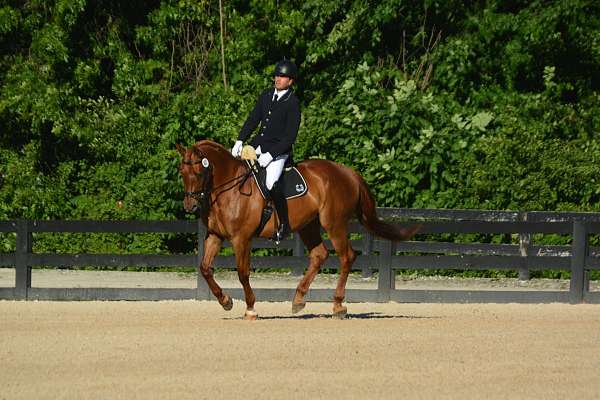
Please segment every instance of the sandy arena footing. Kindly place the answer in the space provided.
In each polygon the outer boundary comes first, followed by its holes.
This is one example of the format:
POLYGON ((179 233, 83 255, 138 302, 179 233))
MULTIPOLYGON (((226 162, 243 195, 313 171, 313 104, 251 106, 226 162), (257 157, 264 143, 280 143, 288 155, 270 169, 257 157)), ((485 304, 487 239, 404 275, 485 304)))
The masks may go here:
POLYGON ((400 399, 595 399, 600 398, 600 309, 598 305, 532 304, 349 304, 349 319, 341 320, 330 319, 331 303, 309 303, 301 315, 291 315, 291 303, 256 303, 259 321, 242 321, 245 306, 237 300, 231 312, 226 312, 214 301, 118 302, 28 302, 0 301, 0 399, 207 399, 211 398, 242 399, 400 399))

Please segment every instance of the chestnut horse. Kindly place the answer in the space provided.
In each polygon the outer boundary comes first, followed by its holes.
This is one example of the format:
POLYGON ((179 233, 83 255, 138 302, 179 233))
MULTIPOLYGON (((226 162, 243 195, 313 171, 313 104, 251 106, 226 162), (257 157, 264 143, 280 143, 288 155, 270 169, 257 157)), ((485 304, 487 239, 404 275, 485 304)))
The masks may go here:
MULTIPOLYGON (((185 191, 183 205, 186 212, 198 212, 207 228, 207 234, 204 244, 204 254, 199 268, 210 289, 223 308, 229 311, 232 307, 232 298, 224 293, 213 277, 212 263, 221 248, 224 239, 230 240, 235 254, 239 279, 243 287, 247 307, 244 319, 256 319, 255 296, 249 282, 251 241, 259 225, 264 201, 253 179, 248 179, 249 169, 245 162, 233 157, 225 147, 208 140, 202 140, 186 150, 178 144, 177 148, 182 158, 180 169, 185 191)), ((309 190, 305 195, 288 201, 289 219, 292 231, 298 232, 309 253, 310 262, 307 271, 297 287, 292 305, 293 314, 305 307, 304 297, 328 254, 320 233, 321 225, 327 233, 340 261, 339 278, 333 299, 333 316, 343 318, 347 311, 343 303, 347 278, 356 257, 348 239, 348 222, 354 216, 373 234, 394 241, 406 240, 414 235, 421 226, 416 225, 405 229, 388 224, 377 218, 374 199, 362 177, 349 168, 328 160, 306 160, 298 164, 297 169, 303 174, 309 190)), ((271 238, 276 227, 272 216, 259 236, 271 238)))

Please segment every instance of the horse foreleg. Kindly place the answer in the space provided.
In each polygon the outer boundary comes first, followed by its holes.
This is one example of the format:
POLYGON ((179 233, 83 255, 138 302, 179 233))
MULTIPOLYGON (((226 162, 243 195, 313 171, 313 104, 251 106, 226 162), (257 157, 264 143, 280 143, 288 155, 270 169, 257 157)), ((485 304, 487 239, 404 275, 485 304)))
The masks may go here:
POLYGON ((204 252, 200 267, 200 272, 206 281, 211 291, 223 308, 228 311, 232 309, 233 302, 230 296, 224 294, 221 288, 215 280, 213 274, 213 269, 212 264, 216 255, 217 255, 220 250, 222 243, 222 239, 215 235, 209 234, 204 242, 204 252))
POLYGON ((324 244, 320 235, 320 226, 316 220, 304 228, 299 232, 302 240, 309 251, 309 266, 303 278, 298 285, 295 294, 292 304, 292 313, 296 313, 303 309, 306 305, 304 298, 309 289, 309 288, 319 271, 322 264, 324 263, 328 256, 328 252, 324 244))
POLYGON ((247 308, 244 317, 247 320, 253 320, 257 319, 258 315, 254 308, 255 300, 255 296, 249 282, 250 268, 250 244, 248 240, 242 240, 232 240, 233 247, 235 252, 237 268, 239 280, 243 287, 247 308))

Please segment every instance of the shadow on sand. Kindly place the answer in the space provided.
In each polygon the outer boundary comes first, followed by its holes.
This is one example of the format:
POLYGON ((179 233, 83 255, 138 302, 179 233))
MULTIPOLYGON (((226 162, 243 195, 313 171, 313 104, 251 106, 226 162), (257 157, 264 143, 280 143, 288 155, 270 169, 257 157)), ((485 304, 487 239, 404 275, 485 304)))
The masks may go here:
MULTIPOLYGON (((442 318, 437 316, 423 316, 401 315, 388 315, 377 312, 369 312, 365 313, 349 313, 342 319, 351 320, 355 319, 360 320, 383 319, 437 319, 442 318)), ((323 319, 341 319, 336 317, 331 314, 298 314, 300 315, 276 316, 259 316, 257 320, 300 320, 323 319)), ((235 318, 223 318, 226 320, 242 320, 244 317, 237 317, 235 318)))

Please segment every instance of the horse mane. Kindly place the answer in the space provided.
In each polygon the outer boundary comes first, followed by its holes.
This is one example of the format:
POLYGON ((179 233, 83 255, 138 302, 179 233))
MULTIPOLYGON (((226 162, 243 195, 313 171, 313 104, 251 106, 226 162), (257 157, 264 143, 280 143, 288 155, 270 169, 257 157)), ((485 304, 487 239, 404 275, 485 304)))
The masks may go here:
POLYGON ((195 146, 202 147, 200 146, 205 146, 205 145, 219 150, 223 150, 227 151, 227 149, 225 147, 218 143, 211 140, 205 139, 206 140, 201 140, 195 143, 195 146))
POLYGON ((202 154, 207 154, 203 151, 207 149, 209 153, 215 153, 222 157, 226 160, 236 161, 240 161, 231 155, 230 151, 224 146, 218 143, 211 140, 206 139, 198 141, 192 146, 194 150, 202 154))
POLYGON ((194 149, 200 150, 203 148, 209 147, 210 149, 214 150, 219 153, 229 153, 229 152, 225 147, 218 143, 211 140, 205 139, 206 140, 201 140, 195 143, 193 146, 194 149))

